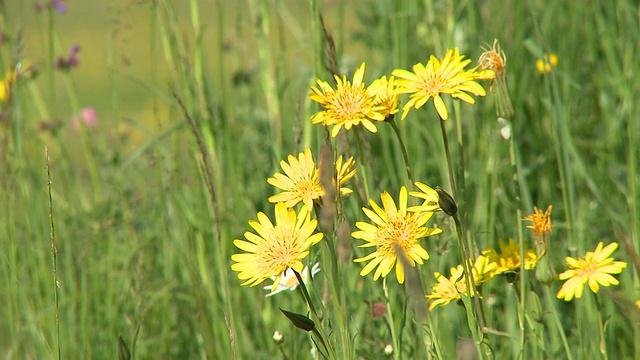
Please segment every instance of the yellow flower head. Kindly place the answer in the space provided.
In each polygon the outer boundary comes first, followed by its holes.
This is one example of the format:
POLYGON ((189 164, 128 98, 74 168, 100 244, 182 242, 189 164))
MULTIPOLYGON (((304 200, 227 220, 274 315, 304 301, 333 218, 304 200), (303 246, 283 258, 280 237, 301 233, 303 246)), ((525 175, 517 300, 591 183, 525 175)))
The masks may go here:
POLYGON ((410 192, 409 195, 414 197, 419 198, 424 200, 423 204, 418 206, 413 206, 408 209, 409 211, 424 212, 433 212, 441 210, 439 203, 439 197, 437 192, 426 184, 419 182, 415 182, 415 184, 421 192, 410 192))
POLYGON ((275 204, 275 226, 264 213, 258 212, 257 217, 258 221, 249 221, 249 225, 254 229, 255 233, 248 231, 243 234, 246 240, 238 239, 234 240, 234 245, 247 253, 233 254, 231 258, 235 263, 230 267, 234 271, 239 272, 238 278, 246 281, 241 284, 254 286, 271 277, 275 277, 271 288, 272 292, 277 289, 286 270, 290 268, 300 273, 304 267, 302 261, 309 253, 309 247, 321 241, 324 235, 320 233, 314 233, 317 226, 317 220, 311 219, 309 211, 303 206, 298 214, 292 209, 287 207, 283 202, 275 204))
POLYGON ((297 160, 293 155, 288 155, 288 163, 283 160, 279 163, 285 174, 277 173, 266 181, 277 188, 284 190, 284 192, 271 196, 268 200, 273 203, 284 202, 287 207, 292 207, 302 201, 308 209, 313 209, 313 201, 320 198, 325 193, 319 181, 319 172, 315 165, 311 151, 308 147, 304 152, 298 154, 297 160))
POLYGON ((556 67, 558 63, 558 59, 556 54, 552 53, 550 54, 544 53, 543 55, 543 59, 538 59, 536 63, 536 67, 539 73, 543 74, 546 73, 551 73, 553 67, 556 67))
POLYGON ((494 75, 491 70, 476 72, 477 67, 465 71, 465 67, 472 61, 460 55, 457 47, 453 50, 449 49, 443 59, 439 61, 436 57, 431 56, 426 66, 420 63, 413 66, 413 72, 398 68, 391 73, 398 78, 396 92, 400 94, 405 93, 411 94, 410 99, 403 107, 402 119, 404 119, 411 108, 418 109, 433 98, 434 106, 442 120, 448 120, 448 111, 440 94, 446 94, 471 104, 476 102, 468 93, 478 96, 486 96, 485 89, 474 80, 493 79, 494 75))
POLYGON ((374 281, 381 277, 386 277, 394 266, 396 266, 396 276, 399 283, 404 283, 404 269, 397 257, 402 256, 414 267, 416 263, 420 264, 429 259, 429 253, 417 242, 421 238, 441 233, 443 229, 426 227, 422 226, 431 218, 432 213, 407 213, 407 206, 408 197, 406 188, 402 187, 399 195, 398 208, 389 193, 385 191, 381 194, 382 209, 372 199, 368 200, 373 210, 363 208, 364 212, 373 223, 359 222, 355 224, 359 230, 352 233, 353 238, 365 240, 365 244, 359 245, 359 247, 376 247, 376 251, 361 258, 355 259, 356 262, 363 262, 371 260, 360 272, 360 276, 366 276, 377 267, 374 276, 374 281), (396 252, 402 252, 401 256, 396 252))
POLYGON ((581 297, 583 293, 585 283, 588 283, 590 289, 595 293, 599 291, 599 285, 605 286, 616 285, 620 283, 610 274, 620 274, 627 265, 627 263, 622 261, 615 261, 611 256, 614 251, 619 247, 615 241, 603 248, 603 243, 599 242, 594 252, 587 252, 584 258, 577 259, 570 257, 566 257, 565 259, 569 269, 559 275, 559 280, 566 280, 557 294, 557 298, 563 298, 567 301, 581 297))
POLYGON ((380 111, 385 118, 389 116, 394 115, 399 112, 398 107, 398 102, 399 94, 395 92, 395 79, 393 75, 387 80, 386 74, 373 82, 370 86, 370 90, 374 97, 376 106, 381 106, 382 110, 380 111))
MULTIPOLYGON (((462 265, 457 265, 457 267, 452 267, 450 270, 450 277, 448 278, 438 272, 434 273, 434 275, 438 282, 433 287, 433 292, 427 295, 426 298, 430 300, 429 311, 433 310, 437 306, 444 306, 461 298, 461 294, 467 294, 466 280, 464 274, 464 269, 462 265)), ((475 296, 475 291, 471 287, 471 296, 475 296)))
MULTIPOLYGON (((273 203, 284 202, 288 207, 292 207, 302 202, 306 205, 308 209, 312 209, 314 201, 325 195, 325 190, 320 182, 320 171, 316 166, 310 149, 308 148, 303 152, 298 154, 297 158, 292 155, 288 155, 288 163, 282 160, 280 164, 284 174, 276 173, 266 181, 275 187, 285 191, 278 194, 271 196, 268 200, 273 203)), ((352 190, 341 186, 355 175, 356 171, 354 167, 355 162, 352 156, 344 162, 341 155, 335 163, 338 185, 341 195, 351 194, 352 190)))
MULTIPOLYGON (((498 264, 493 273, 494 276, 510 271, 518 271, 520 268, 520 247, 518 243, 515 243, 510 237, 508 244, 505 244, 502 239, 499 239, 500 249, 499 255, 494 248, 484 251, 483 254, 488 257, 490 261, 498 264)), ((525 253, 524 269, 529 270, 534 269, 539 258, 536 253, 532 248, 525 253)))
POLYGON ((544 213, 541 210, 534 206, 534 214, 526 216, 522 219, 527 220, 532 222, 532 225, 528 225, 527 228, 533 229, 535 238, 537 238, 544 234, 544 235, 552 233, 552 228, 550 214, 551 216, 552 205, 549 205, 547 209, 544 213))
POLYGON ((349 82, 345 75, 342 79, 335 75, 336 85, 335 91, 326 81, 316 80, 318 87, 311 85, 312 92, 308 95, 312 100, 322 105, 323 109, 312 116, 311 120, 313 124, 322 124, 325 126, 333 125, 331 133, 333 137, 337 136, 343 126, 347 131, 353 126, 357 126, 361 124, 368 130, 373 133, 377 133, 377 128, 373 122, 378 122, 383 121, 385 117, 383 114, 384 107, 376 104, 376 100, 370 88, 366 88, 363 82, 365 67, 365 62, 356 71, 353 78, 353 82, 349 82))
POLYGON ((355 161, 353 157, 349 157, 343 164, 343 158, 341 154, 336 161, 336 172, 338 185, 337 186, 340 190, 340 195, 346 195, 352 193, 352 190, 342 185, 355 176, 357 169, 353 166, 355 166, 355 161))
POLYGON ((18 73, 14 71, 10 70, 6 74, 4 78, 0 84, 0 102, 4 102, 8 100, 12 89, 18 79, 18 73))
POLYGON ((498 267, 497 263, 492 261, 488 256, 483 255, 479 255, 471 265, 471 259, 469 259, 469 262, 472 267, 472 271, 474 280, 476 284, 484 283, 490 280, 495 276, 495 272, 498 267))

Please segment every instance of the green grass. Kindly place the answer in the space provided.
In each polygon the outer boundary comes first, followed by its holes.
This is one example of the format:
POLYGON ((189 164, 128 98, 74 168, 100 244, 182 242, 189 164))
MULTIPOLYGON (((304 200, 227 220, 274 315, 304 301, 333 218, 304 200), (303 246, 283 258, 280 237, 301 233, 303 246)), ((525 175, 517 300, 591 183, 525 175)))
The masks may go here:
MULTIPOLYGON (((640 359, 640 285, 637 267, 640 229, 638 83, 639 6, 633 1, 512 1, 507 3, 422 1, 244 1, 232 6, 228 1, 119 1, 112 4, 69 0, 66 15, 51 11, 36 13, 31 2, 0 2, 0 76, 19 65, 35 64, 38 74, 13 84, 11 101, 0 103, 0 358, 117 358, 119 335, 135 358, 234 359, 310 358, 311 336, 295 328, 278 308, 306 315, 308 306, 296 291, 265 298, 262 287, 242 287, 232 267, 233 240, 242 237, 259 210, 273 217, 273 205, 266 200, 276 191, 266 182, 286 157, 310 147, 317 159, 326 137, 322 126, 310 124, 309 117, 319 109, 307 96, 314 79, 331 80, 320 14, 335 44, 335 67, 350 78, 362 61, 366 62, 365 82, 426 60, 456 46, 473 62, 496 37, 507 56, 508 81, 515 112, 512 131, 519 174, 520 195, 514 185, 509 142, 502 139, 492 96, 478 97, 475 105, 448 103, 451 119, 446 122, 455 170, 462 156, 465 166, 467 233, 477 250, 498 246, 498 239, 518 238, 518 209, 526 215, 553 204, 553 226, 547 258, 556 274, 566 270, 565 256, 581 257, 599 242, 621 244, 614 257, 629 264, 617 278, 621 283, 567 302, 555 298, 561 281, 547 285, 537 280, 535 271, 527 271, 525 283, 510 284, 501 276, 485 284, 480 301, 489 329, 485 339, 497 359, 592 359, 602 358, 596 298, 600 302, 608 359, 640 359), (73 44, 80 44, 79 66, 66 74, 54 68, 55 58, 66 55, 73 44), (98 125, 73 129, 68 122, 86 106, 98 109, 98 125), (550 74, 539 74, 534 63, 544 53, 556 53, 560 61, 550 74), (276 329, 286 336, 280 347, 271 338, 276 329), (48 151, 52 202, 50 206, 45 147, 48 151), (55 265, 59 287, 55 288, 52 243, 57 250, 55 265), (565 333, 570 354, 565 351, 559 331, 565 333), (54 129, 43 129, 43 123, 58 122, 54 129)), ((413 301, 418 285, 430 293, 436 271, 446 274, 461 258, 453 222, 439 212, 429 224, 443 227, 443 234, 420 241, 432 256, 419 270, 421 281, 399 285, 391 273, 387 279, 388 297, 380 281, 357 275, 363 265, 350 260, 370 252, 356 247, 361 241, 331 233, 311 251, 309 261, 322 263, 322 270, 310 286, 311 298, 324 315, 322 326, 339 358, 382 359, 384 346, 393 342, 389 319, 397 342, 396 358, 421 359, 434 356, 437 343, 445 360, 475 352, 465 307, 453 303, 427 312, 427 301, 413 301), (392 316, 373 317, 372 306, 388 301, 392 316)), ((402 121, 396 120, 407 148, 414 180, 450 189, 440 124, 431 102, 402 121)), ((396 197, 401 186, 408 186, 401 146, 390 125, 380 123, 377 135, 360 130, 371 198, 378 202, 384 189, 396 197)), ((344 205, 344 219, 352 232, 356 221, 365 221, 361 168, 344 205)), ((352 130, 332 147, 361 159, 352 130)), ((525 228, 524 240, 531 245, 534 236, 525 228)))

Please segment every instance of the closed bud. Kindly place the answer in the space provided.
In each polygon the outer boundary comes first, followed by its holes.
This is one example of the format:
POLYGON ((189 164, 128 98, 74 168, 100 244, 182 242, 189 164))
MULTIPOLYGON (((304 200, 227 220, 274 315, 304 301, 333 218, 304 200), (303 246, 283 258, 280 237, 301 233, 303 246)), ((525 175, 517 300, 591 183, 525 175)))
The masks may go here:
POLYGON ((273 340, 275 344, 279 345, 283 343, 284 341, 284 336, 277 330, 276 330, 273 335, 273 340))
POLYGON ((305 315, 295 313, 284 310, 280 308, 281 312, 298 328, 308 332, 315 329, 315 323, 305 315))
POLYGON ((458 209, 456 201, 444 190, 436 185, 435 190, 438 194, 440 207, 447 215, 452 216, 456 214, 458 209))
POLYGON ((393 355, 394 351, 393 346, 391 344, 387 344, 384 349, 384 352, 387 357, 391 357, 393 355))

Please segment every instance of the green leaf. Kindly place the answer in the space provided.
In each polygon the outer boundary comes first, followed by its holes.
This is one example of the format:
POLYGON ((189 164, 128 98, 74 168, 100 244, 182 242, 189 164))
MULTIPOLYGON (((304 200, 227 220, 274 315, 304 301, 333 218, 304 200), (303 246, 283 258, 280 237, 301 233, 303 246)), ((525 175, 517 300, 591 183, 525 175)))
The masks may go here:
POLYGON ((291 312, 284 310, 280 308, 281 312, 298 328, 308 332, 315 329, 315 323, 311 319, 304 315, 291 312))

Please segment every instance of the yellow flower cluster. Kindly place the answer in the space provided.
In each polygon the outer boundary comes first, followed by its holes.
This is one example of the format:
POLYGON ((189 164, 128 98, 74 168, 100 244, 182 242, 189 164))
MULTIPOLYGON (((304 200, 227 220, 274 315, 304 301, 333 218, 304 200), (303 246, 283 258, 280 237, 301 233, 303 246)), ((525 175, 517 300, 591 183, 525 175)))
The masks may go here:
POLYGON ((311 118, 312 123, 332 126, 331 135, 335 137, 343 127, 348 130, 361 124, 372 133, 377 133, 376 124, 398 113, 398 100, 400 94, 410 94, 410 100, 404 105, 401 119, 404 119, 412 108, 419 109, 432 98, 436 110, 442 120, 448 120, 448 110, 441 95, 446 95, 472 104, 476 102, 470 94, 483 97, 486 93, 477 80, 491 80, 495 77, 494 70, 478 70, 477 66, 471 69, 465 69, 472 61, 459 54, 458 48, 448 50, 441 61, 432 55, 426 65, 419 63, 413 66, 412 71, 401 69, 395 69, 389 78, 385 75, 366 86, 364 80, 365 65, 364 63, 355 71, 352 82, 345 77, 334 76, 336 85, 335 89, 327 82, 317 78, 316 85, 311 86, 310 98, 322 106, 322 110, 314 114, 311 118))
MULTIPOLYGON (((499 253, 493 248, 483 251, 475 260, 468 259, 473 279, 470 295, 475 297, 477 286, 492 279, 496 276, 509 272, 518 272, 520 269, 520 246, 511 239, 506 245, 500 238, 500 251, 499 253)), ((461 294, 468 295, 466 280, 463 270, 463 265, 457 265, 457 267, 451 268, 449 279, 436 271, 435 275, 437 282, 433 287, 433 292, 425 296, 432 301, 429 307, 430 311, 438 305, 443 306, 461 298, 461 294)), ((536 253, 532 250, 525 251, 524 269, 529 270, 535 269, 538 259, 536 253)))
MULTIPOLYGON (((233 261, 232 270, 239 272, 238 277, 242 280, 247 280, 241 285, 255 286, 270 278, 275 280, 268 288, 271 292, 282 291, 286 288, 295 288, 298 284, 288 269, 301 273, 304 268, 302 261, 309 253, 309 248, 320 241, 324 235, 316 232, 317 220, 310 218, 315 205, 325 194, 325 190, 320 181, 321 174, 312 155, 311 150, 307 148, 297 156, 289 155, 287 161, 280 162, 283 173, 276 173, 266 182, 283 191, 270 197, 269 202, 275 203, 275 224, 262 212, 258 213, 258 221, 250 221, 249 224, 256 232, 244 232, 245 239, 235 239, 234 245, 245 252, 231 256, 233 261), (293 208, 300 203, 304 204, 297 213, 293 208), (283 277, 285 282, 281 284, 283 277)), ((338 189, 341 196, 349 195, 353 190, 342 186, 356 174, 355 162, 352 156, 345 161, 340 155, 335 163, 335 173, 331 180, 338 189)), ((312 276, 320 270, 316 267, 311 274, 312 276)))

